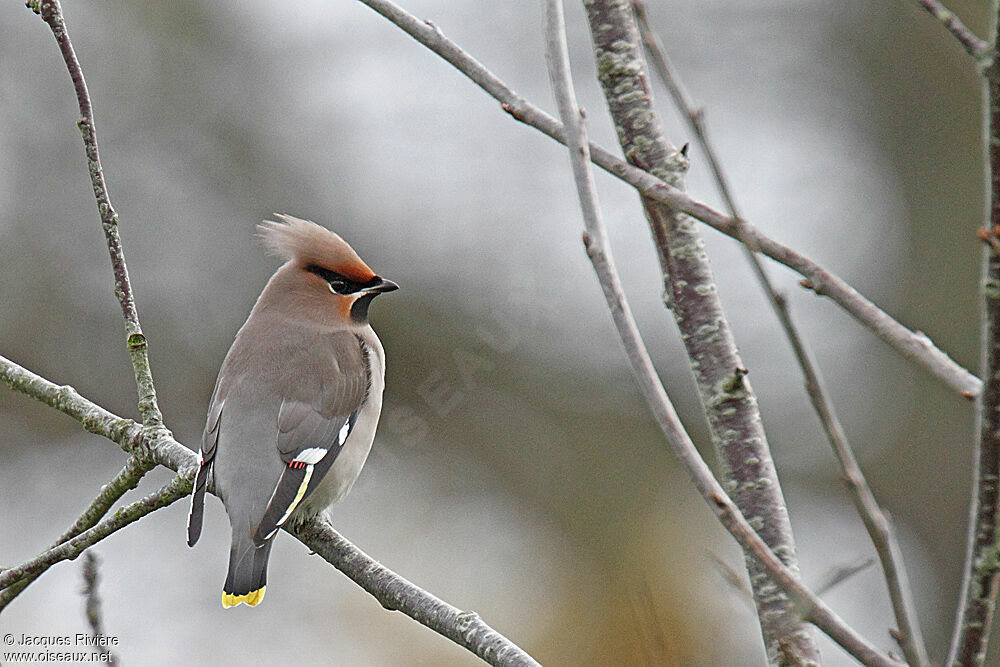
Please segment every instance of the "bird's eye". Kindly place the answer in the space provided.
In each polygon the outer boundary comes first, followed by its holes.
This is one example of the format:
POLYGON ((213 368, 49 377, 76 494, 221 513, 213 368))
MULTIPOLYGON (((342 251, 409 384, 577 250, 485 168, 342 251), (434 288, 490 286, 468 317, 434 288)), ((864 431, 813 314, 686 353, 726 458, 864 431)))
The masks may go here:
POLYGON ((331 292, 343 294, 346 289, 346 283, 342 280, 333 280, 329 282, 329 287, 331 292))

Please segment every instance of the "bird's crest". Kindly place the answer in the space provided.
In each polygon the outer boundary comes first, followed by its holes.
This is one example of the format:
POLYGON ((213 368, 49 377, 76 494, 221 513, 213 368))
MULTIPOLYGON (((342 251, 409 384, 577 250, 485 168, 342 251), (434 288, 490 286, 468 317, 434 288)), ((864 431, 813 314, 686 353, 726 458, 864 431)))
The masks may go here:
POLYGON ((258 227, 259 237, 266 248, 276 255, 286 260, 292 260, 304 268, 312 264, 339 273, 353 280, 364 282, 374 277, 374 273, 339 235, 313 222, 291 216, 274 213, 277 221, 265 220, 258 227))

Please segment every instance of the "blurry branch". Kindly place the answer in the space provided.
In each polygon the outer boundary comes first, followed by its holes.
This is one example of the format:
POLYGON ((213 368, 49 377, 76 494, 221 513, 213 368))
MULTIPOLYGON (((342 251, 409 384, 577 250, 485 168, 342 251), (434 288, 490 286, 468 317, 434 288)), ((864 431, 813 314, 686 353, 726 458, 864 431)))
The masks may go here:
POLYGON ((991 57, 991 48, 988 42, 979 38, 952 12, 937 0, 916 0, 916 2, 924 8, 956 38, 969 55, 973 56, 978 61, 984 63, 991 57))
MULTIPOLYGON (((602 147, 590 143, 591 162, 633 186, 648 198, 687 214, 803 275, 802 285, 816 293, 830 298, 901 355, 922 367, 964 397, 973 399, 981 390, 982 382, 942 351, 923 333, 910 330, 894 319, 840 278, 804 255, 764 235, 748 222, 734 219, 697 200, 653 175, 618 158, 602 147)), ((565 144, 564 129, 561 123, 520 96, 470 55, 449 39, 431 21, 422 21, 387 0, 360 0, 452 65, 500 103, 503 109, 518 120, 565 144)))
MULTIPOLYGON (((699 399, 724 471, 723 478, 743 516, 753 517, 755 531, 795 575, 799 571, 793 533, 756 399, 726 316, 698 227, 689 216, 644 197, 642 202, 654 240, 671 309, 698 388, 699 399)), ((654 174, 681 190, 688 164, 685 150, 677 151, 666 138, 653 103, 637 26, 628 0, 585 0, 598 76, 625 160, 654 174)), ((796 615, 792 599, 775 591, 766 568, 748 556, 747 563, 760 626, 770 662, 782 662, 782 655, 796 664, 819 663, 819 652, 808 629, 796 615)))
MULTIPOLYGON (((744 248, 752 269, 776 314, 805 377, 806 390, 834 451, 852 499, 873 542, 884 572, 897 624, 901 648, 910 665, 925 665, 929 662, 901 552, 888 518, 879 506, 859 466, 832 404, 827 395, 818 369, 807 346, 791 316, 786 299, 774 286, 750 244, 744 241, 744 248)), ((707 132, 704 109, 695 109, 670 62, 659 38, 650 27, 644 1, 631 0, 640 33, 654 69, 660 77, 705 155, 725 204, 732 218, 738 221, 742 219, 730 186, 707 132)))
MULTIPOLYGON (((981 354, 982 372, 986 381, 978 406, 979 440, 973 463, 973 489, 965 564, 957 616, 947 664, 981 665, 985 660, 1000 583, 1000 558, 998 552, 1000 509, 1000 255, 995 248, 1000 230, 1000 64, 994 60, 984 71, 984 110, 987 115, 983 140, 989 175, 984 226, 979 231, 980 239, 985 240, 982 283, 983 300, 981 354)), ((992 12, 991 34, 995 50, 1000 47, 1000 2, 994 0, 990 5, 992 12)))
POLYGON ((640 578, 627 590, 631 610, 633 614, 641 647, 647 665, 678 665, 680 662, 675 650, 669 645, 668 640, 664 632, 664 626, 657 612, 656 600, 646 578, 640 578))
MULTIPOLYGON (((752 606, 754 603, 753 594, 749 586, 745 580, 745 569, 740 571, 732 567, 716 554, 710 551, 706 551, 706 557, 709 559, 724 583, 730 587, 733 592, 737 593, 739 598, 746 600, 752 606)), ((819 595, 821 593, 818 589, 815 594, 819 595)))
POLYGON ((683 427, 655 371, 623 292, 607 243, 607 237, 600 212, 589 162, 589 146, 583 121, 573 90, 565 38, 561 0, 547 0, 547 51, 550 75, 562 118, 567 129, 566 138, 585 223, 584 244, 598 278, 630 364, 653 414, 675 455, 688 472, 697 489, 707 501, 719 519, 749 554, 766 568, 768 575, 793 601, 795 613, 819 627, 865 665, 898 665, 858 635, 802 584, 795 573, 782 562, 753 529, 712 474, 683 427))
MULTIPOLYGON (((822 596, 835 587, 875 564, 877 560, 871 556, 860 559, 853 563, 839 566, 832 569, 819 584, 813 587, 814 593, 818 596, 822 596)), ((718 572, 723 581, 742 597, 746 599, 752 604, 752 592, 744 581, 745 577, 730 566, 716 554, 709 551, 706 555, 718 572)))
MULTIPOLYGON (((128 491, 134 489, 146 472, 152 469, 156 464, 141 456, 130 455, 123 469, 107 484, 103 486, 99 494, 71 527, 60 536, 49 548, 53 548, 77 536, 100 521, 115 502, 128 491)), ((0 612, 38 576, 34 575, 23 579, 17 583, 8 587, 0 592, 0 612)))
MULTIPOLYGON (((0 571, 0 590, 61 560, 75 557, 85 548, 137 519, 190 493, 192 480, 198 465, 198 456, 162 428, 148 428, 118 416, 84 398, 71 387, 57 385, 0 356, 0 381, 12 389, 32 397, 76 419, 88 431, 114 441, 128 453, 165 466, 179 473, 166 487, 148 497, 120 510, 94 527, 16 568, 0 571)), ((315 519, 289 532, 340 570, 387 608, 401 612, 495 665, 529 666, 537 664, 528 654, 491 628, 474 613, 459 611, 387 569, 338 534, 323 520, 315 519)))
MULTIPOLYGON (((105 635, 103 624, 101 602, 98 590, 99 574, 99 558, 91 551, 86 551, 84 555, 83 572, 84 583, 85 611, 88 622, 91 628, 91 636, 98 640, 102 639, 105 635)), ((118 659, 108 646, 104 646, 99 642, 94 650, 100 653, 105 653, 109 656, 104 663, 110 667, 117 667, 118 659)))
POLYGON ((75 90, 80 114, 78 125, 82 136, 92 184, 113 270, 116 296, 120 304, 125 323, 128 349, 131 357, 138 395, 138 408, 144 425, 148 427, 162 427, 162 415, 158 406, 147 351, 147 342, 142 332, 128 273, 118 228, 118 215, 112 205, 104 177, 100 159, 91 99, 83 73, 67 30, 58 0, 29 0, 25 5, 41 16, 55 37, 75 90))
POLYGON ((869 557, 864 557, 853 563, 839 566, 833 569, 816 588, 817 595, 822 595, 875 564, 875 558, 869 557))

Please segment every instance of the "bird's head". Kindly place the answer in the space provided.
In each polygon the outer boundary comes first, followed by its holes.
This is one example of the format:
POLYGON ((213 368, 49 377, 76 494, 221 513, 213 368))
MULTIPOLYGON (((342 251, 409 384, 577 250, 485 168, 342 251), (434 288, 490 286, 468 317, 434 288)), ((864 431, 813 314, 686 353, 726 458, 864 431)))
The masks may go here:
POLYGON ((325 303, 334 307, 339 316, 357 324, 367 324, 368 308, 373 298, 379 294, 398 289, 398 284, 377 275, 340 236, 313 222, 286 215, 275 214, 276 221, 267 220, 258 226, 259 235, 264 245, 275 254, 287 260, 287 267, 293 274, 289 276, 296 289, 296 297, 304 299, 311 303, 325 303))

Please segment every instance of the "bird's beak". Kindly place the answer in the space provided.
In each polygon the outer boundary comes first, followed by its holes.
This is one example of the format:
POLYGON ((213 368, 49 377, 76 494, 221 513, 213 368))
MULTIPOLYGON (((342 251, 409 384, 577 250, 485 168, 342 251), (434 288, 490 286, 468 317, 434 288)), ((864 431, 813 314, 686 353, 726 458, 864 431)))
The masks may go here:
POLYGON ((371 285, 364 288, 363 293, 368 294, 378 294, 386 292, 390 292, 399 289, 399 285, 392 281, 376 276, 376 281, 371 285))

